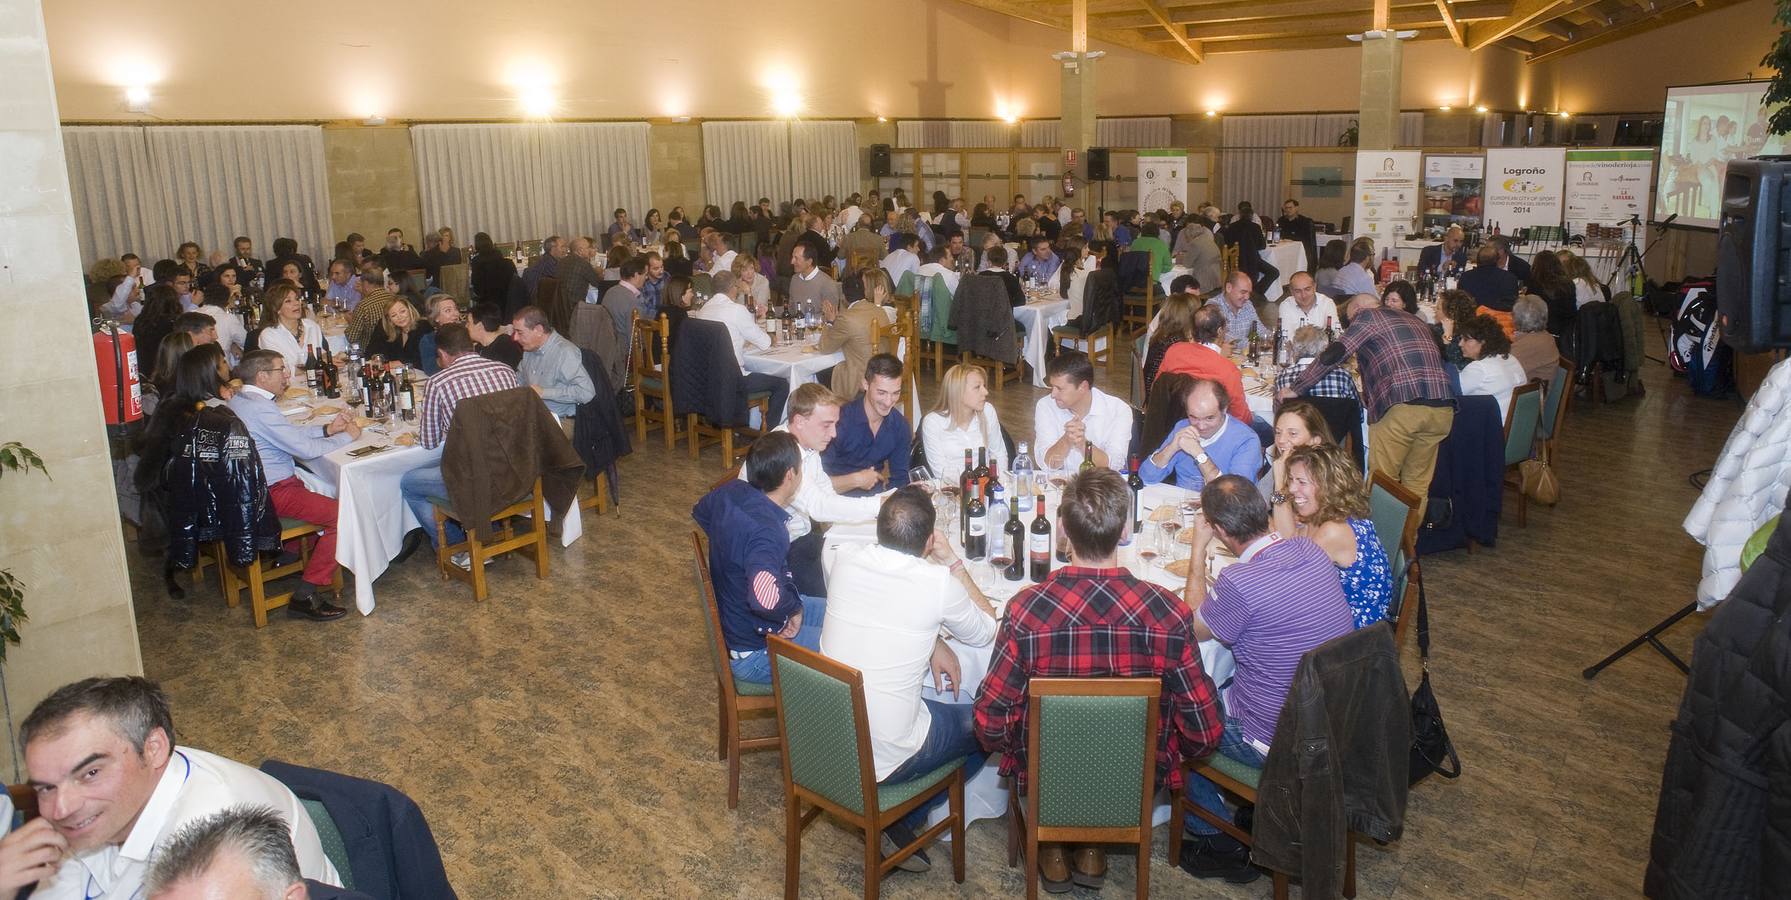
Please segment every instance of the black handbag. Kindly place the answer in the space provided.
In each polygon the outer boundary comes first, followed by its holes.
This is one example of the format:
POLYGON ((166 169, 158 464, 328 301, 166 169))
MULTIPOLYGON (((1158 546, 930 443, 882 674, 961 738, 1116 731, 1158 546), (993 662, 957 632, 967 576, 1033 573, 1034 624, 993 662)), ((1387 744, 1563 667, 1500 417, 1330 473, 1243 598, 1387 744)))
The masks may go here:
POLYGON ((1421 682, 1411 696, 1412 740, 1409 764, 1409 785, 1414 786, 1434 773, 1453 780, 1461 775, 1461 766, 1430 684, 1428 616, 1425 592, 1421 571, 1415 558, 1412 564, 1418 578, 1417 638, 1422 669, 1421 682))

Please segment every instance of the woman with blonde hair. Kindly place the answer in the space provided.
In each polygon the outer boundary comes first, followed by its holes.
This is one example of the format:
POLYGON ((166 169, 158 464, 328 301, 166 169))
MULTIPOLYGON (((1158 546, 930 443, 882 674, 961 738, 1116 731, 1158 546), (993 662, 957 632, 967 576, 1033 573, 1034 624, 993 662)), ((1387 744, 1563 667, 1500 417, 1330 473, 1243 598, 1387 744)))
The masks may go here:
POLYGON ((1296 398, 1284 402, 1277 411, 1273 423, 1274 442, 1269 448, 1257 480, 1258 486, 1265 498, 1272 498, 1275 493, 1285 493, 1288 488, 1287 464, 1289 457, 1295 450, 1305 447, 1329 446, 1335 444, 1328 425, 1317 405, 1304 398, 1296 398))
POLYGON ((296 377, 302 372, 309 348, 315 347, 321 352, 329 352, 322 330, 316 321, 305 317, 302 293, 297 285, 287 281, 277 281, 263 294, 260 327, 256 337, 256 348, 280 352, 287 363, 289 373, 296 377))
POLYGON ((1369 490, 1349 453, 1334 445, 1296 448, 1287 459, 1287 489, 1271 499, 1274 528, 1285 538, 1304 537, 1319 545, 1334 562, 1356 627, 1360 629, 1386 617, 1392 596, 1392 572, 1386 555, 1369 514, 1369 490))
POLYGON ((1038 234, 1038 227, 1036 221, 1029 217, 1023 217, 1014 222, 1012 227, 1016 240, 1024 246, 1029 246, 1031 238, 1038 234))
POLYGON ((1608 300, 1608 294, 1602 286, 1587 261, 1570 250, 1562 247, 1556 254, 1566 275, 1574 285, 1576 309, 1591 302, 1608 300))
POLYGON ((921 435, 927 463, 936 476, 948 475, 960 471, 965 452, 987 448, 990 465, 1007 472, 1008 457, 996 408, 988 402, 987 374, 982 367, 960 363, 948 370, 942 380, 938 403, 921 420, 921 435))
POLYGON ((744 287, 757 315, 763 315, 768 311, 770 296, 770 283, 759 270, 758 258, 746 253, 737 253, 729 268, 736 279, 736 283, 744 287))
POLYGON ((389 361, 401 361, 412 367, 421 367, 421 340, 423 335, 432 331, 432 326, 418 316, 408 299, 401 296, 390 300, 366 350, 368 355, 381 354, 389 361))

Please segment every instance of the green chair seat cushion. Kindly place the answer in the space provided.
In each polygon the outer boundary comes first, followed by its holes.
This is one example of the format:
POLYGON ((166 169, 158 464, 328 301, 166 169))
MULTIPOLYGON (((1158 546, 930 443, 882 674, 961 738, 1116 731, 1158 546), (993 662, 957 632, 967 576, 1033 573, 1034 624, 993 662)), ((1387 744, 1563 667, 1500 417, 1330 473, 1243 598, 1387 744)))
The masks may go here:
POLYGON ((640 388, 644 390, 659 391, 664 391, 664 384, 662 379, 655 377, 641 377, 639 383, 640 388))
POLYGON ((300 798, 301 803, 309 815, 318 834, 323 852, 342 878, 343 887, 353 889, 354 882, 344 838, 323 803, 318 800, 300 798))
POLYGON ((1253 789, 1258 788, 1262 770, 1222 755, 1216 754, 1201 761, 1223 774, 1253 789))
POLYGON ((965 758, 959 758, 943 764, 913 779, 891 785, 879 785, 877 790, 879 811, 886 811, 922 793, 940 783, 963 765, 965 758))
POLYGON ((736 676, 733 678, 736 694, 740 696, 772 696, 774 687, 768 682, 755 682, 743 680, 736 676))
POLYGON ((311 524, 305 520, 294 518, 280 517, 280 526, 283 531, 304 527, 311 524))
POLYGON ((771 392, 767 390, 768 391, 760 391, 750 392, 747 396, 749 400, 767 399, 771 396, 771 392))

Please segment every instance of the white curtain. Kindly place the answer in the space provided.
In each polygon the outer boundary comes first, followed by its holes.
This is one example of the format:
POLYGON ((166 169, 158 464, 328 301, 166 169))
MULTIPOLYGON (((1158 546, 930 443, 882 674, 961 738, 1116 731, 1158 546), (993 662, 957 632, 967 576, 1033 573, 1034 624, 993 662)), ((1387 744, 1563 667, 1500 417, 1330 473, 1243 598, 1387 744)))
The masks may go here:
MULTIPOLYGON (((1111 117, 1097 119, 1096 146, 1124 148, 1155 148, 1171 146, 1171 130, 1169 117, 1111 117)), ((1022 124, 1022 146, 1028 148, 1061 148, 1061 120, 1029 120, 1022 124)))
POLYGON ((170 234, 165 200, 140 126, 73 126, 62 129, 79 247, 84 268, 103 258, 116 258, 129 251, 137 254, 151 264, 161 258, 171 256, 178 242, 170 234))
POLYGON ((702 126, 705 190, 709 203, 718 206, 725 213, 734 201, 755 202, 760 196, 779 201, 793 197, 790 146, 791 129, 787 123, 779 121, 733 121, 729 122, 704 122, 702 126))
POLYGON ((1014 145, 1014 126, 1002 121, 898 120, 897 125, 897 147, 905 149, 1007 149, 1014 145))
POLYGON ((206 251, 230 249, 233 238, 241 234, 253 238, 260 253, 267 256, 274 238, 291 237, 312 257, 326 257, 333 245, 321 128, 313 126, 71 126, 63 129, 80 245, 84 264, 134 251, 148 263, 172 255, 178 244, 191 239, 206 251))
POLYGON ((533 123, 529 124, 418 125, 411 128, 424 226, 431 229, 445 224, 464 236, 483 230, 498 242, 541 238, 549 234, 598 236, 609 226, 614 208, 626 208, 638 224, 651 204, 648 126, 644 123, 533 123))
POLYGON ((791 196, 819 197, 831 194, 838 198, 861 189, 860 160, 855 123, 836 121, 790 122, 789 148, 792 158, 792 173, 791 196))

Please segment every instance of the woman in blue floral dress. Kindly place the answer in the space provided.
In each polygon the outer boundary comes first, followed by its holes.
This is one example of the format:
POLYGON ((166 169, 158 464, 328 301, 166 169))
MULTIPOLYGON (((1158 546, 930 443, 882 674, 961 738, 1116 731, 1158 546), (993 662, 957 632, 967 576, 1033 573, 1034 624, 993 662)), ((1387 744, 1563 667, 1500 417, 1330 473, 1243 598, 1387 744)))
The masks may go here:
POLYGON ((1392 596, 1392 579, 1389 562, 1369 515, 1368 488, 1348 452, 1336 446, 1300 447, 1287 457, 1287 490, 1271 499, 1276 529, 1285 536, 1309 538, 1326 551, 1338 568, 1340 580, 1357 629, 1385 618, 1392 596))

